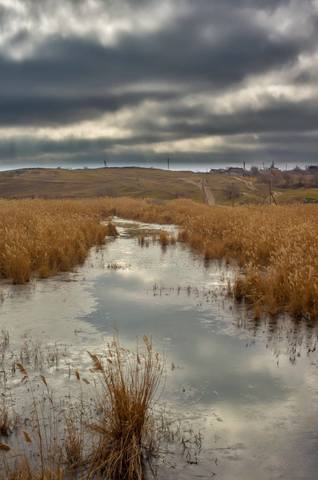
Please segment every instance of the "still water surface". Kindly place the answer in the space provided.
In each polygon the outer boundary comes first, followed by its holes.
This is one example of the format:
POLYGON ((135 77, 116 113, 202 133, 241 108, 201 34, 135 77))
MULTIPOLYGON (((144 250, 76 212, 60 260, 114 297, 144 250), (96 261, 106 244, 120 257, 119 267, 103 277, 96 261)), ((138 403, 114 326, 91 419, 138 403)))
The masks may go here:
POLYGON ((252 321, 242 307, 235 307, 225 294, 228 281, 233 277, 233 271, 218 263, 205 264, 201 257, 197 256, 180 244, 163 249, 157 244, 150 243, 149 247, 139 247, 135 234, 141 229, 161 227, 117 220, 121 237, 108 242, 102 249, 93 249, 85 265, 76 272, 24 286, 2 285, 2 303, 0 307, 0 328, 7 328, 13 341, 18 342, 23 333, 44 343, 64 342, 69 345, 76 362, 88 362, 86 350, 99 349, 106 340, 118 331, 122 343, 133 348, 137 338, 145 334, 152 337, 156 347, 164 356, 167 370, 164 389, 157 406, 163 409, 179 431, 174 444, 165 445, 166 452, 158 461, 158 479, 217 478, 227 480, 267 480, 271 479, 312 480, 317 478, 318 466, 318 373, 315 343, 316 333, 314 328, 286 320, 257 322, 252 321))

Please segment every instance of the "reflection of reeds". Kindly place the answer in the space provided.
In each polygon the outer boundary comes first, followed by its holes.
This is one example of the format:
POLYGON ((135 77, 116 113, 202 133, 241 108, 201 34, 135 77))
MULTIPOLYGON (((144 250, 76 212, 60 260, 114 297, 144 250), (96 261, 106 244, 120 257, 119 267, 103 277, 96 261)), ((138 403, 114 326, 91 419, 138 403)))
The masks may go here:
POLYGON ((10 432, 11 434, 11 429, 12 421, 11 421, 8 407, 5 396, 1 399, 0 412, 0 436, 5 437, 9 436, 10 432))
POLYGON ((138 236, 138 245, 142 247, 146 246, 147 248, 149 245, 149 239, 146 238, 144 234, 142 234, 138 236))

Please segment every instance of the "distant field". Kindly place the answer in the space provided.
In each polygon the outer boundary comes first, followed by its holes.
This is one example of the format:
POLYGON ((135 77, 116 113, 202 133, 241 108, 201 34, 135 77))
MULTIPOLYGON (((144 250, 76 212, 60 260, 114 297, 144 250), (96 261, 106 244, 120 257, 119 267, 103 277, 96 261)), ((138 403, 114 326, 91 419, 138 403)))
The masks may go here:
POLYGON ((40 197, 46 198, 69 197, 67 198, 110 196, 115 197, 128 195, 136 198, 150 197, 155 199, 164 200, 179 198, 190 198, 197 201, 203 201, 204 197, 202 189, 200 176, 189 172, 177 172, 152 169, 130 168, 103 168, 97 169, 68 170, 64 169, 27 169, 4 172, 0 173, 0 197, 15 198, 40 197))
MULTIPOLYGON (((171 200, 179 198, 186 198, 212 205, 217 204, 231 205, 242 204, 260 204, 269 203, 269 189, 268 184, 258 181, 256 177, 250 176, 235 176, 222 173, 196 173, 189 171, 171 171, 148 168, 119 168, 81 169, 75 170, 37 168, 0 172, 0 198, 67 198, 114 197, 128 196, 135 198, 152 198, 156 200, 171 200)), ((277 203, 314 203, 318 201, 318 188, 287 188, 281 189, 273 187, 273 191, 277 203)))
POLYGON ((291 203, 295 202, 310 203, 318 203, 318 188, 297 188, 299 189, 293 188, 295 189, 290 189, 282 190, 278 192, 277 196, 279 203, 291 203))

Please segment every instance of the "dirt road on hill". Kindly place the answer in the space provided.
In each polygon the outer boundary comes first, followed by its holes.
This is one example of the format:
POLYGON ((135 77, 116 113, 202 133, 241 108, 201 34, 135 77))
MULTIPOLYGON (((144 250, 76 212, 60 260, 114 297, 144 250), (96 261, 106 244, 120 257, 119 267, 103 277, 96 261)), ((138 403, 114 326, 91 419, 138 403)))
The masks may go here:
POLYGON ((193 185, 195 185, 202 191, 205 202, 207 204, 211 206, 216 205, 216 201, 214 196, 210 188, 207 183, 206 179, 204 178, 200 178, 202 179, 198 182, 186 178, 182 178, 182 180, 193 185))
POLYGON ((211 206, 216 204, 215 198, 210 188, 207 183, 206 179, 204 177, 202 180, 201 187, 204 195, 205 201, 207 204, 211 206))

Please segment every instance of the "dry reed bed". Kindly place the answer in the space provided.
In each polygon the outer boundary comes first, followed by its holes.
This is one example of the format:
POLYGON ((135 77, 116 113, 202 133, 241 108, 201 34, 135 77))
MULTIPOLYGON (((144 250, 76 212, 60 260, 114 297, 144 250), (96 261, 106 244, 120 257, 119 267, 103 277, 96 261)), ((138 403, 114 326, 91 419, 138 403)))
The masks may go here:
MULTIPOLYGON (((303 316, 312 319, 318 318, 318 209, 315 205, 211 207, 187 200, 177 200, 165 203, 127 198, 103 198, 87 200, 34 200, 0 201, 0 274, 17 282, 28 281, 33 271, 43 277, 61 270, 68 270, 84 259, 90 246, 94 244, 102 243, 107 229, 100 225, 100 220, 113 215, 146 222, 178 224, 182 229, 179 239, 185 241, 193 248, 199 251, 208 259, 223 259, 236 262, 242 269, 233 287, 233 293, 238 300, 243 299, 252 305, 256 316, 264 312, 274 315, 285 312, 297 317, 303 316)), ((162 234, 162 242, 167 241, 162 234)))
POLYGON ((83 205, 79 206, 70 202, 29 201, 9 201, 1 200, 0 205, 0 277, 12 279, 14 283, 24 283, 30 280, 31 276, 35 274, 43 278, 61 271, 67 271, 76 265, 83 262, 91 246, 103 243, 108 228, 100 224, 98 215, 90 209, 85 209, 83 205))

